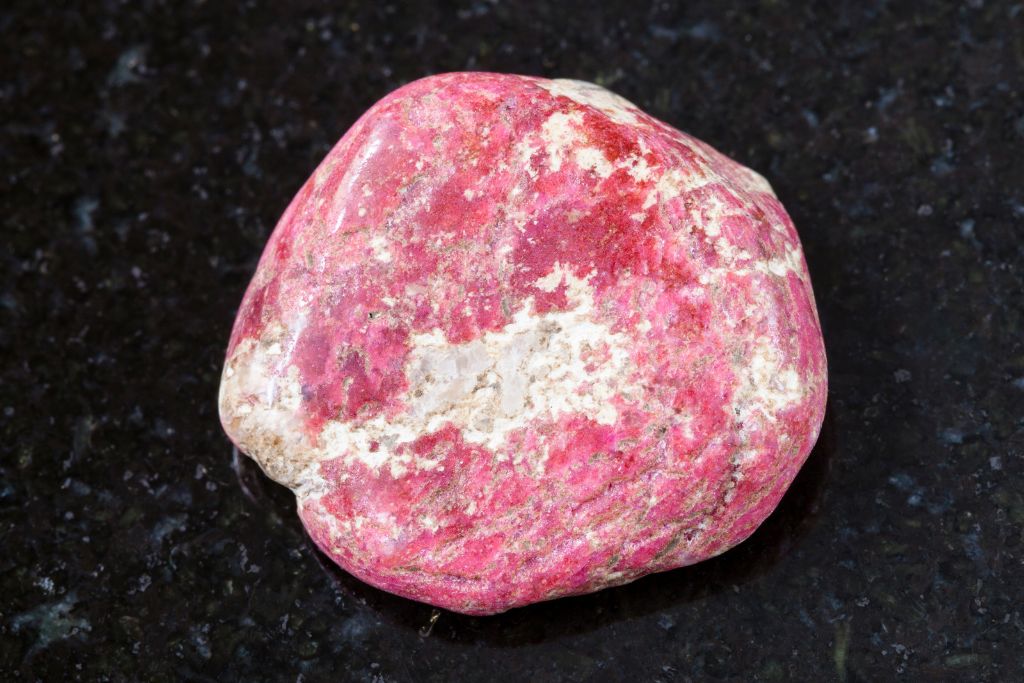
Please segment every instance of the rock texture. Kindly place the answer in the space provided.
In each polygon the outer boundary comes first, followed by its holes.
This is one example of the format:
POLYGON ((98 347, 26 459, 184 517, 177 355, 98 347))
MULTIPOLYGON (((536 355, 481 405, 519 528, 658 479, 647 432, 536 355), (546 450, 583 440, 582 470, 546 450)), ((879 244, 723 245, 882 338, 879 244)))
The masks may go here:
POLYGON ((826 364, 814 300, 796 230, 764 178, 603 89, 583 82, 458 72, 416 81, 385 97, 352 127, 295 197, 272 235, 240 309, 229 346, 220 392, 221 419, 229 436, 273 478, 296 491, 301 519, 318 546, 347 571, 385 590, 461 612, 483 615, 558 596, 587 592, 711 557, 744 540, 774 509, 814 444, 825 411, 826 364))

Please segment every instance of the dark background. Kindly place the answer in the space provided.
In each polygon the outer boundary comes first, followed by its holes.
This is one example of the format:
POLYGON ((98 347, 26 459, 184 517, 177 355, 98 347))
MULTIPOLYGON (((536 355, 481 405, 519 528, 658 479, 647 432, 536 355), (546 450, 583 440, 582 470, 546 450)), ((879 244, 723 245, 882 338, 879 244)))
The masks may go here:
POLYGON ((1007 2, 720 2, 460 3, 450 9, 411 3, 208 2, 22 2, 0 8, 0 218, 0 680, 357 680, 361 681, 1020 680, 1024 674, 1024 318, 1024 4, 1007 2), (817 294, 830 361, 830 411, 821 443, 779 510, 751 540, 720 558, 598 594, 537 605, 490 619, 436 612, 366 587, 331 567, 304 537, 290 494, 234 455, 217 422, 215 398, 231 321, 265 239, 291 197, 329 148, 368 106, 398 85, 427 74, 469 68, 577 78, 599 82, 768 176, 800 229, 817 294))

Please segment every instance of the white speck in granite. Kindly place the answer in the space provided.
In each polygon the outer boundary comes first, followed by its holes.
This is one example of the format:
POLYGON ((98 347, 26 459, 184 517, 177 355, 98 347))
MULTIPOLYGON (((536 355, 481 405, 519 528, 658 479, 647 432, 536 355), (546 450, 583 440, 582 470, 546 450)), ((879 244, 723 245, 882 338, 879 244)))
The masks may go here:
POLYGON ((42 589, 46 593, 51 595, 55 592, 53 579, 49 577, 39 577, 34 581, 34 585, 42 589))
POLYGON ((963 443, 964 435, 960 429, 952 428, 947 428, 942 431, 940 435, 941 440, 946 443, 952 445, 959 445, 963 443))
POLYGON ((11 622, 12 630, 16 633, 28 626, 37 630, 37 638, 29 653, 33 653, 46 648, 53 642, 75 636, 83 632, 90 632, 93 628, 87 619, 70 616, 78 600, 75 592, 71 591, 58 601, 40 605, 33 609, 22 613, 14 617, 11 622))

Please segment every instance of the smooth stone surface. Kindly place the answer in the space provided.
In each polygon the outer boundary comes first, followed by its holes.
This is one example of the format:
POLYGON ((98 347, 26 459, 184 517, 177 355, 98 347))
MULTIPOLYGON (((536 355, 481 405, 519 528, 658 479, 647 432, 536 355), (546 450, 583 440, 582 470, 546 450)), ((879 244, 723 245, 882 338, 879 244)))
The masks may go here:
POLYGON ((594 84, 497 74, 455 73, 418 80, 387 96, 367 112, 333 149, 291 203, 271 237, 237 317, 219 394, 221 418, 229 437, 273 478, 296 491, 300 516, 316 544, 345 570, 388 591, 464 613, 487 614, 542 600, 595 590, 716 556, 749 536, 775 507, 815 443, 824 413, 827 384, 824 348, 803 253, 791 221, 764 178, 594 84))
POLYGON ((189 680, 393 683, 467 681, 758 681, 1022 681, 1024 437, 1024 192, 1024 66, 1019 59, 1024 14, 1014 2, 661 3, 609 0, 589 4, 468 2, 449 11, 430 3, 1 3, 0 23, 5 29, 3 235, 0 268, 0 680, 167 682, 189 680), (342 571, 312 544, 294 512, 295 496, 233 450, 217 419, 217 393, 233 319, 271 229, 310 172, 369 105, 401 85, 428 74, 469 69, 566 76, 599 82, 767 176, 801 233, 827 345, 830 398, 821 438, 777 509, 747 541, 712 560, 587 595, 540 603, 486 618, 455 614, 378 590, 342 571))

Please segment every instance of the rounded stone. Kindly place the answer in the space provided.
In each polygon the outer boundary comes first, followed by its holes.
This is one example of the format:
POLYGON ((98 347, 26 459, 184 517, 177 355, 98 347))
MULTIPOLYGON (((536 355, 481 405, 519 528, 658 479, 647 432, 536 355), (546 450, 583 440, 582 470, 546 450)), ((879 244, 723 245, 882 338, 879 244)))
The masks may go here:
POLYGON ((826 400, 826 358, 808 274, 795 228, 764 178, 592 83, 495 74, 455 73, 415 81, 380 100, 352 127, 298 192, 271 236, 235 321, 221 384, 219 413, 228 436, 273 478, 294 490, 302 522, 318 546, 345 570, 384 590, 464 613, 489 614, 532 602, 595 590, 712 557, 745 540, 776 506, 817 439, 826 400))

